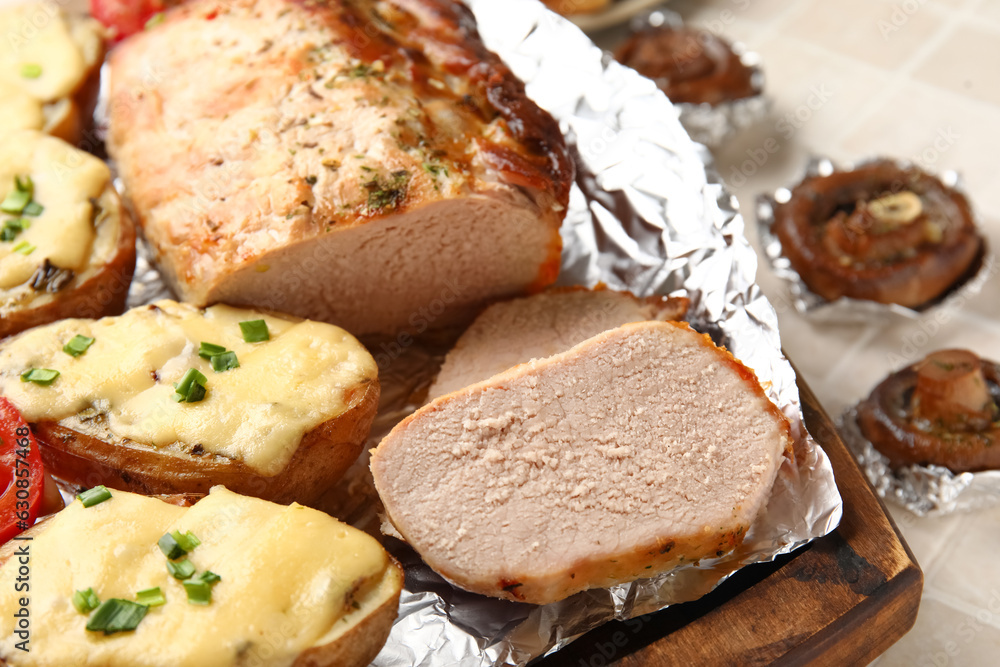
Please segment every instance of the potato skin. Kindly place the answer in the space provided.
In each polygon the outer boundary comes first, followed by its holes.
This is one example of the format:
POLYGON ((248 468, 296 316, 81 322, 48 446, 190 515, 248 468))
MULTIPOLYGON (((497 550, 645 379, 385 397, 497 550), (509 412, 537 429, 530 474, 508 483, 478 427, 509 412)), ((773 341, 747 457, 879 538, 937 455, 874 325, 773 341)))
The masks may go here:
POLYGON ((323 423, 305 435, 287 467, 278 476, 264 477, 244 463, 207 452, 193 454, 191 446, 173 445, 161 448, 121 438, 112 433, 100 438, 70 428, 58 422, 42 422, 31 424, 40 448, 44 464, 52 474, 74 484, 91 487, 99 484, 146 495, 208 493, 213 485, 224 485, 233 492, 286 504, 294 501, 311 506, 353 464, 362 451, 378 406, 380 387, 377 379, 354 388, 348 399, 349 409, 337 417, 323 423))
POLYGON ((133 276, 136 260, 136 232, 134 222, 124 206, 120 206, 118 239, 114 256, 95 273, 85 280, 55 294, 53 299, 39 306, 32 306, 6 313, 0 319, 0 339, 33 327, 72 317, 95 318, 120 314, 124 311, 129 288, 133 276))
MULTIPOLYGON (((310 648, 298 655, 291 667, 364 667, 372 662, 384 645, 399 611, 399 598, 404 582, 403 568, 391 555, 386 577, 379 586, 391 588, 392 593, 386 600, 352 628, 331 642, 310 648)), ((186 508, 201 499, 191 494, 159 496, 160 500, 186 508)), ((24 543, 12 540, 0 546, 0 567, 15 553, 17 547, 24 543)), ((46 529, 50 516, 40 520, 33 526, 20 536, 34 539, 46 529)), ((9 665, 5 660, 0 659, 0 667, 9 665)))

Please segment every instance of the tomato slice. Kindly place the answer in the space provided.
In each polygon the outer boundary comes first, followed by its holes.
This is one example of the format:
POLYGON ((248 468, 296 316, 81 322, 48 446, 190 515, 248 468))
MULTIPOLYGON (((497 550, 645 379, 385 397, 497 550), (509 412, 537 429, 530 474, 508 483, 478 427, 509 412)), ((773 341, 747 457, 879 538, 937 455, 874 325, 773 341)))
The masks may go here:
POLYGON ((174 5, 180 4, 181 0, 91 0, 90 7, 92 16, 112 31, 112 41, 117 42, 131 35, 142 31, 147 23, 152 17, 174 5))
POLYGON ((32 525, 41 512, 46 483, 40 451, 30 429, 16 408, 6 398, 0 397, 0 438, 2 442, 0 449, 0 483, 5 489, 0 499, 0 543, 4 543, 32 525))

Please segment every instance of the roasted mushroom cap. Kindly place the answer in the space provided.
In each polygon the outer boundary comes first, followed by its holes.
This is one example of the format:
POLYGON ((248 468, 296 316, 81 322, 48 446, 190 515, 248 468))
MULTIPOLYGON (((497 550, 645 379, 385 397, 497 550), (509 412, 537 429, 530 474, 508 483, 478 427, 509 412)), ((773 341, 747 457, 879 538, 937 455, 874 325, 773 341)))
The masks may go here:
POLYGON ((673 102, 716 105, 723 102, 751 97, 761 92, 753 82, 753 70, 744 64, 728 43, 707 31, 664 26, 644 29, 633 34, 616 52, 616 58, 622 63, 633 68, 643 75, 654 80, 673 102))
POLYGON ((931 354, 923 360, 887 377, 857 409, 857 423, 863 435, 888 458, 893 469, 913 464, 943 466, 957 473, 1000 468, 1000 365, 980 358, 967 350, 943 350, 931 354))
POLYGON ((944 185, 940 180, 914 167, 903 167, 884 159, 849 171, 807 178, 794 188, 788 201, 775 206, 774 230, 790 263, 811 290, 830 302, 843 296, 916 308, 934 301, 974 270, 983 252, 983 240, 976 227, 968 201, 962 194, 944 185))

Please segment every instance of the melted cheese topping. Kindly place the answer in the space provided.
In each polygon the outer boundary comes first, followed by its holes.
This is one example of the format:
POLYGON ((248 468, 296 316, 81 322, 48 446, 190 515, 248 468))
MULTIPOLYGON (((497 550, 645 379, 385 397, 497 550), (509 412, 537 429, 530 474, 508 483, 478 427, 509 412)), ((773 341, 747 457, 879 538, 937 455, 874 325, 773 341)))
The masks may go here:
MULTIPOLYGON (((72 35, 72 30, 64 13, 52 3, 34 2, 0 9, 0 72, 0 99, 6 99, 20 93, 31 97, 39 103, 48 103, 73 94, 86 76, 88 67, 84 54, 72 35), (41 68, 38 77, 23 76, 22 71, 25 66, 41 68)), ((0 130, 11 127, 41 127, 37 126, 18 125, 19 120, 23 123, 24 116, 19 117, 0 114, 0 130)))
POLYGON ((92 320, 65 320, 25 332, 0 347, 0 392, 14 403, 29 422, 66 419, 92 407, 105 415, 113 435, 161 447, 182 442, 188 449, 198 443, 209 452, 242 461, 262 475, 273 476, 284 470, 305 433, 346 411, 348 392, 377 378, 376 362, 360 343, 340 327, 309 321, 297 322, 223 305, 201 310, 187 305, 163 300, 154 306, 134 309, 121 316, 92 320), (201 402, 173 402, 174 386, 189 368, 196 368, 207 377, 207 394, 201 402), (241 367, 218 373, 197 353, 201 342, 222 345, 236 353, 241 367), (260 343, 244 343, 238 322, 264 318, 272 340, 260 343), (21 382, 20 374, 28 368, 56 369, 62 374, 50 386, 21 382), (84 355, 74 358, 61 350, 77 333, 97 340, 84 355))
POLYGON ((111 176, 108 167, 94 156, 79 150, 60 140, 35 131, 25 131, 10 133, 0 141, 0 200, 15 189, 15 177, 30 176, 34 185, 33 200, 45 208, 37 218, 0 212, 0 224, 9 219, 26 218, 30 223, 30 228, 21 232, 13 241, 0 242, 0 289, 7 289, 26 283, 46 258, 56 267, 78 271, 85 268, 95 236, 94 221, 95 209, 91 199, 99 196, 109 185, 111 176), (13 251, 23 241, 37 247, 27 255, 13 251))
POLYGON ((20 592, 14 591, 19 564, 13 556, 0 571, 0 652, 11 664, 48 666, 91 665, 106 667, 145 665, 208 667, 242 664, 290 665, 301 651, 327 639, 336 625, 348 626, 354 615, 364 614, 364 593, 382 579, 390 559, 375 539, 318 511, 295 504, 288 507, 245 497, 216 486, 207 497, 187 509, 155 499, 113 490, 113 499, 87 509, 78 500, 56 515, 30 545, 31 652, 27 654, 13 648, 20 639, 14 634, 20 592), (84 630, 88 618, 76 611, 71 601, 74 591, 92 587, 101 600, 115 598, 134 600, 137 591, 159 586, 168 602, 150 609, 135 631, 108 635, 84 630), (222 578, 212 589, 212 603, 206 607, 188 604, 182 584, 169 575, 156 540, 174 529, 191 532, 202 541, 188 556, 199 572, 210 569, 222 578))

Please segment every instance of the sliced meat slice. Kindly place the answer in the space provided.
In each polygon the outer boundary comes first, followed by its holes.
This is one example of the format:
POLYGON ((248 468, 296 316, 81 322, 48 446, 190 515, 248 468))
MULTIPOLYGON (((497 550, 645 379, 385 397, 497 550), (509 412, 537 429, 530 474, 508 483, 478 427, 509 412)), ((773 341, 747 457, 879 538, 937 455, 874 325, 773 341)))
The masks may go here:
POLYGON ((463 334, 449 353, 428 395, 429 400, 471 385, 525 362, 550 356, 567 350, 591 337, 624 324, 649 320, 667 321, 683 319, 690 301, 683 297, 669 297, 656 296, 638 298, 629 293, 603 289, 567 288, 553 290, 527 297, 501 302, 488 307, 463 334))
POLYGON ((704 336, 679 323, 640 322, 600 334, 566 352, 516 367, 481 383, 437 399, 399 424, 376 448, 371 465, 375 483, 391 522, 432 568, 464 589, 500 598, 545 604, 584 590, 653 575, 685 562, 720 556, 737 547, 767 499, 779 467, 791 443, 789 422, 765 395, 752 372, 704 336))

